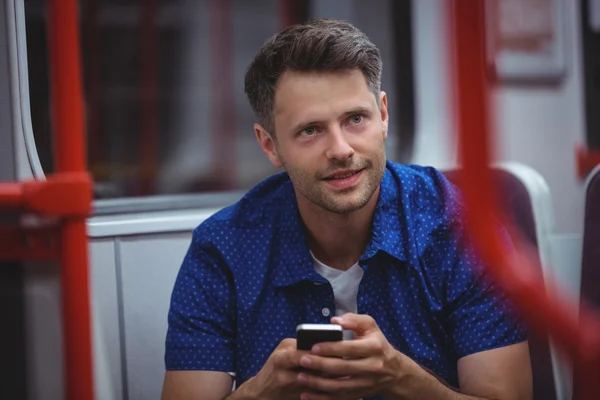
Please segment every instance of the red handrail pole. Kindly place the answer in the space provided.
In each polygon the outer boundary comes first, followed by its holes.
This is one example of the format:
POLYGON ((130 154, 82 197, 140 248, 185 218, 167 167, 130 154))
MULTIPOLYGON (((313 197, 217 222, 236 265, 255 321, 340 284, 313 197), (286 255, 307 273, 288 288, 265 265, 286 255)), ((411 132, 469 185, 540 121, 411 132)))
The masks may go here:
POLYGON ((21 184, 17 183, 0 183, 0 208, 6 209, 7 208, 14 209, 18 209, 22 207, 23 197, 23 189, 21 184))
POLYGON ((152 195, 155 189, 157 168, 159 111, 158 102, 158 68, 159 62, 157 50, 159 37, 157 33, 157 0, 144 0, 141 5, 141 13, 140 18, 141 22, 140 31, 141 58, 142 62, 140 76, 140 179, 137 194, 143 196, 152 195))
POLYGON ((298 0, 279 0, 279 8, 281 28, 284 29, 294 24, 295 23, 294 6, 294 2, 298 0))
POLYGON ((582 387, 581 399, 591 400, 597 398, 600 388, 600 320, 586 309, 582 311, 581 324, 576 318, 559 300, 557 296, 548 297, 542 282, 526 271, 532 266, 524 245, 517 241, 519 258, 516 262, 505 250, 498 235, 493 229, 492 215, 501 215, 494 201, 494 187, 489 169, 491 128, 491 116, 489 100, 489 91, 485 70, 485 0, 451 0, 450 5, 451 46, 456 50, 455 61, 456 122, 454 121, 458 131, 461 157, 465 172, 463 189, 467 205, 467 221, 473 238, 490 271, 532 327, 550 333, 560 347, 573 359, 583 363, 586 367, 575 379, 582 387))
MULTIPOLYGON (((51 98, 54 146, 57 173, 66 172, 84 172, 86 168, 82 83, 77 4, 76 0, 49 0, 48 5, 48 29, 51 78, 51 98)), ((61 232, 61 272, 64 346, 65 356, 65 387, 68 400, 94 399, 92 360, 90 305, 88 269, 88 252, 85 219, 81 217, 64 220, 61 232)))
POLYGON ((80 67, 79 32, 78 25, 77 0, 50 0, 48 4, 48 29, 50 56, 52 115, 57 172, 81 172, 86 170, 86 163, 84 137, 82 78, 80 67))

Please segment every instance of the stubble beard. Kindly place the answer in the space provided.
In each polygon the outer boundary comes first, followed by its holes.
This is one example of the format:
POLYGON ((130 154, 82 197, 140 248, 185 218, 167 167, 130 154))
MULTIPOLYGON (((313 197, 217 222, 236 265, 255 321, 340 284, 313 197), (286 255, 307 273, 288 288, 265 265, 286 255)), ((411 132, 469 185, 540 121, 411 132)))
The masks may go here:
POLYGON ((369 202, 379 186, 385 170, 385 156, 381 156, 374 160, 363 160, 355 166, 350 163, 338 164, 332 170, 341 168, 356 169, 362 169, 360 180, 357 186, 343 190, 337 191, 333 191, 322 177, 328 174, 323 174, 315 176, 306 176, 309 175, 298 171, 293 171, 286 169, 298 193, 318 207, 329 212, 342 215, 351 213, 361 209, 369 202))

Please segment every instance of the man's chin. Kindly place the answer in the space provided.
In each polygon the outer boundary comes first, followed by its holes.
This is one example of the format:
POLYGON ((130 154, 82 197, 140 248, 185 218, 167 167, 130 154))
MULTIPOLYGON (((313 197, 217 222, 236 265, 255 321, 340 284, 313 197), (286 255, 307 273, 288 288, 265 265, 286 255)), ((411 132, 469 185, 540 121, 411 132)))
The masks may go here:
POLYGON ((368 202, 356 200, 352 199, 354 200, 348 201, 329 201, 321 205, 321 207, 332 213, 338 214, 342 215, 351 213, 359 210, 366 206, 368 202))

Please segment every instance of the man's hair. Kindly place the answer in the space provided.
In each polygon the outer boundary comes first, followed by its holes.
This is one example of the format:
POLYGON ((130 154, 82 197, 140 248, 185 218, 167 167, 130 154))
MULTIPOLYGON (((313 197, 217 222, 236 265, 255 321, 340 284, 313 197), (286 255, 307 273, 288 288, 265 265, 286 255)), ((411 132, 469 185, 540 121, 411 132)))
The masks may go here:
POLYGON ((325 19, 316 19, 303 24, 294 25, 275 35, 266 41, 248 68, 245 78, 245 92, 258 121, 271 135, 275 135, 273 117, 275 90, 278 79, 285 71, 306 72, 344 72, 358 69, 362 72, 371 91, 375 94, 378 105, 381 82, 382 62, 379 50, 362 31, 347 22, 325 19))

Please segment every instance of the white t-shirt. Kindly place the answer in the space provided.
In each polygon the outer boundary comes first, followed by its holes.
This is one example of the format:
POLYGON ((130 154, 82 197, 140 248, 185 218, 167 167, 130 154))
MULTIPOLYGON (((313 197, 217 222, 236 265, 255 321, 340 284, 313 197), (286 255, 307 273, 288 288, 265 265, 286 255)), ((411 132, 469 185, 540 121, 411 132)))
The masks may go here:
MULTIPOLYGON (((332 268, 324 264, 314 257, 311 251, 316 272, 318 273, 330 282, 334 293, 334 302, 336 309, 336 316, 342 315, 348 312, 357 313, 357 296, 359 285, 362 279, 364 272, 358 263, 354 264, 352 267, 345 271, 332 268)), ((344 339, 348 340, 353 338, 353 331, 344 331, 344 339)))
MULTIPOLYGON (((362 279, 364 271, 357 262, 352 267, 345 271, 339 270, 328 266, 319 261, 311 252, 316 272, 318 273, 330 282, 334 293, 334 300, 336 311, 336 317, 349 312, 353 313, 357 313, 357 296, 359 285, 362 279)), ((344 331, 344 339, 352 339, 352 331, 344 331)))

